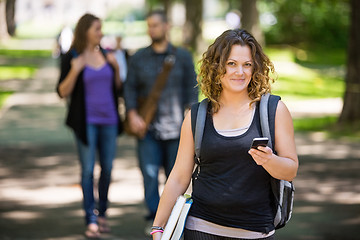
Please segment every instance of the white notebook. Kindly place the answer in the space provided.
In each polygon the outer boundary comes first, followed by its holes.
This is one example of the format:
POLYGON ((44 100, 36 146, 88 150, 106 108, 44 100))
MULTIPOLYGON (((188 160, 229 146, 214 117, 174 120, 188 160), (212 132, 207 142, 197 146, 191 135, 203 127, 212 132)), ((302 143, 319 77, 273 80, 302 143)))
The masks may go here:
POLYGON ((182 195, 178 197, 176 202, 173 208, 167 223, 163 234, 161 240, 179 240, 182 235, 185 226, 186 218, 192 203, 192 199, 189 197, 182 195))

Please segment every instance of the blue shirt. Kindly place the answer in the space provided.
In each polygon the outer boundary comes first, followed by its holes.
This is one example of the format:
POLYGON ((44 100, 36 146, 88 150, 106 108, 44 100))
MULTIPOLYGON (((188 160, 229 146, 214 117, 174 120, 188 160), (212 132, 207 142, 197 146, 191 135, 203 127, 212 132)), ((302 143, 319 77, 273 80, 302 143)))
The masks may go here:
POLYGON ((192 57, 189 52, 181 48, 174 48, 170 43, 165 53, 157 53, 149 46, 140 50, 130 58, 127 79, 124 86, 124 93, 125 103, 127 111, 138 108, 138 99, 145 99, 149 94, 156 80, 157 76, 162 69, 164 58, 175 49, 176 61, 169 75, 166 86, 162 92, 158 105, 157 112, 149 128, 157 138, 163 140, 176 139, 180 137, 180 130, 184 115, 184 110, 198 101, 198 91, 196 87, 196 76, 192 57))

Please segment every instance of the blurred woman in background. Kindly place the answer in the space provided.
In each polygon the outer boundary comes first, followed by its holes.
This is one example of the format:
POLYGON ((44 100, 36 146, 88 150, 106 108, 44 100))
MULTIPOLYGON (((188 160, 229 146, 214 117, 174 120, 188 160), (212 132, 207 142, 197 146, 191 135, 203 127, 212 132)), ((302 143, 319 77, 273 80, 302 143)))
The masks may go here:
POLYGON ((112 54, 108 53, 100 47, 100 42, 103 36, 101 20, 97 17, 91 14, 85 14, 79 20, 75 29, 74 38, 71 48, 62 60, 60 78, 57 87, 57 92, 61 98, 68 98, 68 111, 66 120, 66 124, 73 130, 77 146, 79 158, 81 165, 81 183, 83 194, 83 207, 85 211, 85 220, 87 227, 85 234, 87 238, 98 238, 101 232, 109 232, 110 229, 106 219, 106 212, 108 205, 108 193, 111 177, 112 164, 116 153, 116 138, 122 129, 118 111, 118 102, 117 97, 121 87, 119 68, 116 59, 112 54), (98 205, 95 201, 93 187, 93 176, 96 154, 98 154, 101 168, 101 172, 98 187, 98 205))

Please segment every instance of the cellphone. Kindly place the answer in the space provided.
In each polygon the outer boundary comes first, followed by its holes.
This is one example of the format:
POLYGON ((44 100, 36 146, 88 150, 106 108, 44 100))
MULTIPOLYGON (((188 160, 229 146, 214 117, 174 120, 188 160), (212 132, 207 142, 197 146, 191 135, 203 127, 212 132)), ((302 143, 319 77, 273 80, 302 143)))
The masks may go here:
POLYGON ((269 140, 267 137, 262 137, 258 138, 254 138, 251 145, 251 148, 255 148, 256 149, 260 146, 266 147, 269 140))

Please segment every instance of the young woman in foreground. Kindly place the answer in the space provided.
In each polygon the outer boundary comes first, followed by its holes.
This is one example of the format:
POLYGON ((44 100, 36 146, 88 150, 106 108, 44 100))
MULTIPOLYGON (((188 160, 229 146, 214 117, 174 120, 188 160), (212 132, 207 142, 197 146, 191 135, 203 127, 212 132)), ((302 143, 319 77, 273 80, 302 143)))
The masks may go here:
POLYGON ((279 101, 276 108, 275 125, 275 149, 264 147, 249 150, 253 138, 262 136, 260 126, 258 103, 262 95, 271 91, 270 84, 271 80, 270 73, 275 71, 273 65, 253 36, 244 30, 236 29, 226 31, 218 37, 203 55, 199 75, 199 84, 203 94, 210 100, 208 112, 206 119, 201 150, 201 157, 200 173, 193 175, 194 165, 194 143, 191 124, 191 113, 187 114, 183 123, 178 153, 175 165, 168 179, 160 201, 153 227, 153 239, 160 240, 162 234, 161 230, 157 231, 160 227, 164 228, 178 196, 184 194, 193 178, 193 190, 192 195, 193 203, 188 216, 184 233, 184 240, 251 239, 274 239, 274 233, 272 199, 270 181, 271 177, 290 181, 295 178, 298 168, 298 161, 294 139, 294 133, 291 115, 283 102, 279 101))

